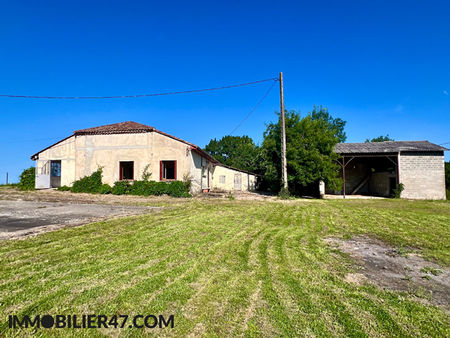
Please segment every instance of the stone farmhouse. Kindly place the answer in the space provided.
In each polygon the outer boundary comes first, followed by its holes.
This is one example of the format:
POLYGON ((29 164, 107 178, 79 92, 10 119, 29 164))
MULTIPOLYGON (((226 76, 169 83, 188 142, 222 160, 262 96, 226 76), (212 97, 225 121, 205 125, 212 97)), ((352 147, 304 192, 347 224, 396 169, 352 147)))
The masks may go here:
POLYGON ((446 199, 445 186, 444 151, 448 149, 426 141, 387 141, 385 142, 361 143, 340 143, 335 146, 335 152, 341 155, 340 161, 342 178, 344 183, 341 191, 327 192, 337 194, 350 195, 355 194, 387 197, 391 195, 397 184, 402 183, 404 187, 401 197, 409 199, 446 199))
POLYGON ((191 179, 192 183, 191 193, 196 193, 209 191, 213 189, 226 191, 237 190, 251 191, 255 189, 256 181, 256 175, 248 172, 223 165, 213 158, 199 147, 191 143, 165 133, 150 126, 129 121, 74 131, 72 135, 42 150, 31 156, 32 160, 36 161, 36 189, 56 188, 62 185, 70 186, 76 180, 91 174, 99 168, 103 167, 103 182, 112 185, 117 181, 124 180, 140 180, 146 167, 151 174, 151 180, 168 181, 191 179))

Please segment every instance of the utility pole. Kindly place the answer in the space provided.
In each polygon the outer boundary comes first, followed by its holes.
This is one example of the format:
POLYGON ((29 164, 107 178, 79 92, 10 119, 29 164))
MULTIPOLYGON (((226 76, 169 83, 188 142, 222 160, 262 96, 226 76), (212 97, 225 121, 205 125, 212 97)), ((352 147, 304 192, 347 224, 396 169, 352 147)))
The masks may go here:
POLYGON ((285 120, 284 98, 283 91, 283 74, 281 71, 279 76, 280 90, 280 108, 281 130, 281 158, 282 180, 282 184, 284 189, 288 189, 287 171, 286 150, 286 143, 285 120))

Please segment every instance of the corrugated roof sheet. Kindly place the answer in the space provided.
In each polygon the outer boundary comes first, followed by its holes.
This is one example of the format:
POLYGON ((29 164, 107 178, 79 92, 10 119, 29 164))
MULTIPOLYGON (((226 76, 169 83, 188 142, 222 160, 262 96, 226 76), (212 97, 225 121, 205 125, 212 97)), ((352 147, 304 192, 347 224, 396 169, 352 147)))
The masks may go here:
POLYGON ((449 150, 441 146, 431 143, 428 141, 386 141, 382 142, 358 143, 339 143, 335 145, 335 152, 341 154, 364 153, 394 153, 408 151, 431 152, 449 150))

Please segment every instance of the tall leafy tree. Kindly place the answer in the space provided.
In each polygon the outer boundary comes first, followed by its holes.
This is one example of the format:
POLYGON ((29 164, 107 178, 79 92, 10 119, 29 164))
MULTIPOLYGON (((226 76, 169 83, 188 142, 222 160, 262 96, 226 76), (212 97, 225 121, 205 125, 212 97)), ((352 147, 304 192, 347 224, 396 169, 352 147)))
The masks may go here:
POLYGON ((325 122, 329 130, 334 134, 337 139, 339 143, 345 142, 347 137, 344 129, 347 122, 339 118, 333 118, 328 111, 328 109, 321 106, 314 106, 313 110, 310 114, 312 120, 321 120, 325 122))
POLYGON ((393 141, 395 140, 391 138, 390 138, 388 134, 385 136, 382 135, 375 138, 369 139, 371 140, 367 139, 366 138, 365 143, 376 142, 393 141))
POLYGON ((259 158, 259 148, 249 136, 223 136, 220 140, 212 139, 204 149, 207 152, 215 159, 222 163, 236 168, 253 172, 258 168, 259 158))
MULTIPOLYGON (((340 157, 333 151, 336 143, 345 141, 346 137, 344 132, 345 122, 341 119, 332 117, 326 109, 315 107, 313 111, 302 118, 296 111, 286 111, 286 148, 288 179, 290 193, 297 194, 302 194, 308 186, 321 180, 332 188, 340 187, 339 166, 336 161, 340 157)), ((264 185, 273 191, 279 191, 281 187, 281 159, 280 152, 281 146, 280 135, 281 131, 279 123, 269 123, 265 132, 262 147, 264 185)))

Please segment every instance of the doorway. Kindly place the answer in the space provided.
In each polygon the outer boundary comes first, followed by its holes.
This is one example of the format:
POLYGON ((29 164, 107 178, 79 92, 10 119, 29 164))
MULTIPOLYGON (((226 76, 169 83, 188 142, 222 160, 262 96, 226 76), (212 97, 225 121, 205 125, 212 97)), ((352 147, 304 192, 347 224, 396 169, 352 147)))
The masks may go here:
POLYGON ((61 186, 61 160, 52 160, 50 163, 50 184, 52 188, 57 188, 61 186))
POLYGON ((234 177, 234 189, 237 190, 242 190, 242 175, 240 174, 235 174, 234 177))
POLYGON ((396 189, 397 183, 397 178, 395 177, 389 177, 389 192, 390 196, 394 196, 394 190, 396 189))

